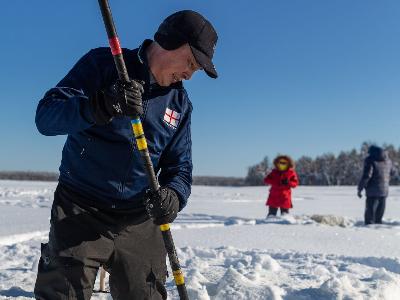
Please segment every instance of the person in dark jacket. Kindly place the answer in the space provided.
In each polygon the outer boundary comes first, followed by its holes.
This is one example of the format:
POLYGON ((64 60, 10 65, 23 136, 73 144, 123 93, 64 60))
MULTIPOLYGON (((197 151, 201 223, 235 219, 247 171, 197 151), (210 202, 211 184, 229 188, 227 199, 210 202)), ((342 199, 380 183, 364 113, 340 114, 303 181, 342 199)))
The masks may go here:
POLYGON ((366 192, 366 205, 364 219, 366 225, 375 223, 377 224, 381 224, 385 209, 385 205, 388 194, 390 177, 392 168, 392 163, 387 154, 382 148, 375 146, 370 146, 368 152, 369 156, 365 159, 362 177, 358 185, 358 197, 362 199, 362 192, 364 188, 366 192))
POLYGON ((90 299, 97 272, 101 264, 110 274, 110 288, 113 299, 166 299, 166 253, 159 225, 173 222, 178 212, 183 209, 191 192, 192 174, 191 139, 190 129, 192 106, 181 80, 189 80, 195 71, 204 70, 212 79, 218 76, 212 61, 217 38, 217 34, 211 23, 198 13, 187 10, 177 12, 165 19, 158 29, 153 40, 145 40, 139 48, 134 50, 123 49, 123 54, 131 81, 125 84, 119 80, 110 48, 93 49, 83 56, 60 82, 46 93, 38 105, 36 115, 36 126, 43 135, 68 135, 62 153, 59 182, 54 195, 50 224, 49 242, 42 245, 37 277, 34 291, 36 299, 90 299), (146 136, 149 153, 161 187, 157 193, 148 193, 148 179, 132 132, 131 117, 140 116, 146 136))
POLYGON ((298 183, 298 177, 295 171, 294 166, 294 162, 290 156, 284 155, 278 155, 274 160, 274 164, 275 168, 264 178, 264 183, 271 186, 266 204, 269 208, 267 217, 272 216, 276 216, 279 208, 282 215, 288 214, 290 209, 293 207, 292 202, 291 189, 297 187, 298 183))

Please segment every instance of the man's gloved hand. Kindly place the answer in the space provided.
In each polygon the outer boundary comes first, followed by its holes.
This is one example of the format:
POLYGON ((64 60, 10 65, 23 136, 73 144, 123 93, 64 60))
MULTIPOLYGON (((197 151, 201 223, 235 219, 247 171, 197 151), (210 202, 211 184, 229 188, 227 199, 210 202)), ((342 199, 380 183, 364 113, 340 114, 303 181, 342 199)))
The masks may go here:
POLYGON ((178 196, 174 190, 167 187, 163 187, 156 192, 147 192, 145 198, 145 203, 146 209, 149 215, 153 220, 154 224, 159 225, 170 223, 174 221, 177 216, 179 209, 179 200, 178 196))
POLYGON ((113 117, 122 116, 127 116, 132 117, 137 116, 143 113, 142 102, 142 95, 144 91, 143 87, 143 83, 135 80, 131 80, 126 83, 118 79, 111 87, 103 91, 99 91, 89 97, 91 108, 96 124, 101 125, 109 123, 113 117))
POLYGON ((288 185, 289 184, 289 180, 286 178, 285 178, 281 180, 281 184, 284 185, 288 185))
POLYGON ((359 198, 362 198, 362 191, 360 190, 358 190, 357 195, 359 198))

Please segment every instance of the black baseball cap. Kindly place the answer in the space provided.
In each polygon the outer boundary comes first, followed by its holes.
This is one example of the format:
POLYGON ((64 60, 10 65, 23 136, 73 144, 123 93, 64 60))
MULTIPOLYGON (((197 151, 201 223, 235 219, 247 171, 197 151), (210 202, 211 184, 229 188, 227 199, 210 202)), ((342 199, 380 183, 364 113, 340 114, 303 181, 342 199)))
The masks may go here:
POLYGON ((178 48, 184 44, 188 43, 197 62, 211 78, 217 78, 218 75, 212 60, 218 37, 216 32, 211 23, 200 14, 194 11, 188 10, 182 10, 184 11, 179 11, 169 16, 162 22, 154 36, 155 41, 163 48, 167 50, 173 50, 178 48))

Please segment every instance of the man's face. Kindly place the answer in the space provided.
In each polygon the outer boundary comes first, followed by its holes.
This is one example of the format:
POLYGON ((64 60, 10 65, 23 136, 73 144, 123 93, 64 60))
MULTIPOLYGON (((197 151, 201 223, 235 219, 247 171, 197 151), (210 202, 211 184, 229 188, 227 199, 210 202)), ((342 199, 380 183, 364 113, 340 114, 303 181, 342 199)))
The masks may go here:
POLYGON ((195 71, 200 70, 201 68, 196 61, 188 44, 185 44, 179 48, 174 50, 167 51, 167 50, 162 51, 161 55, 158 56, 155 63, 151 69, 152 73, 159 85, 164 86, 168 86, 174 83, 184 80, 189 80, 195 71))

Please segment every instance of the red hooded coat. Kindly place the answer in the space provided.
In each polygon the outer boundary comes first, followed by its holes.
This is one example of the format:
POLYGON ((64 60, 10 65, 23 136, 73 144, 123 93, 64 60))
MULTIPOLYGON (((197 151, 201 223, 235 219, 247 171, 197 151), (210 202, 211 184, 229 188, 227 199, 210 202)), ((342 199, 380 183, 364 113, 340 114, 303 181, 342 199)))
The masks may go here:
POLYGON ((271 186, 269 196, 266 205, 276 208, 283 208, 288 209, 292 208, 291 192, 291 188, 295 188, 298 184, 298 178, 296 172, 290 167, 287 171, 280 171, 277 169, 273 169, 264 179, 264 183, 271 186), (288 183, 287 185, 283 184, 281 180, 287 179, 288 183))

